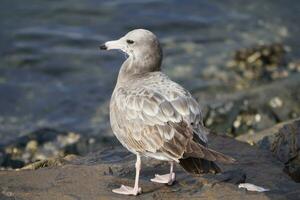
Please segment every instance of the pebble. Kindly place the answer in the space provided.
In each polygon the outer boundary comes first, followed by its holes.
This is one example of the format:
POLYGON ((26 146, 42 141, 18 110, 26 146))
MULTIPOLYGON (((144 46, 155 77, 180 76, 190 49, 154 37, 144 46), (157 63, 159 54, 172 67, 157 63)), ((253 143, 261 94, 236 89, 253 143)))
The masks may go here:
POLYGON ((269 105, 273 108, 279 108, 283 106, 283 102, 279 97, 275 97, 273 98, 269 101, 269 105))

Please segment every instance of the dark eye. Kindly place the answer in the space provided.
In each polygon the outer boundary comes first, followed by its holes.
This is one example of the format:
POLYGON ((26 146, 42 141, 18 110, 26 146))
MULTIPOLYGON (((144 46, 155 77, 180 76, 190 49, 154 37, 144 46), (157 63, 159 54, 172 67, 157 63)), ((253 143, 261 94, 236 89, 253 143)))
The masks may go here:
POLYGON ((125 41, 129 44, 133 44, 135 42, 133 40, 129 40, 129 39, 125 41))

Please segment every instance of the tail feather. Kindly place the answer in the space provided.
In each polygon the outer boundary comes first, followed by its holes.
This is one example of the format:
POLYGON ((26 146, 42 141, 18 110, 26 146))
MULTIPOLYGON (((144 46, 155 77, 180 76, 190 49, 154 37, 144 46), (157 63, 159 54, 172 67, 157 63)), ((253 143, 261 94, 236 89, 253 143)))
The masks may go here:
POLYGON ((217 174, 215 173, 220 173, 221 171, 220 167, 215 163, 212 161, 207 160, 199 158, 189 157, 178 160, 180 161, 179 164, 189 173, 197 175, 198 174, 212 173, 217 174))
POLYGON ((226 164, 230 164, 235 162, 235 159, 229 156, 223 154, 219 152, 213 150, 209 148, 198 143, 192 141, 190 144, 189 148, 186 153, 185 151, 185 156, 189 157, 202 158, 206 160, 220 162, 226 164))

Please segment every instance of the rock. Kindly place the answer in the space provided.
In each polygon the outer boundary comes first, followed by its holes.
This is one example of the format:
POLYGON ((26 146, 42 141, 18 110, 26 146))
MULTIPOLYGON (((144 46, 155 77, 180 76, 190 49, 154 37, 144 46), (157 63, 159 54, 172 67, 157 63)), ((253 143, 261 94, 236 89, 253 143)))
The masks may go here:
POLYGON ((29 170, 27 169, 35 170, 40 168, 51 167, 57 166, 61 166, 68 163, 72 160, 76 159, 78 157, 75 155, 69 154, 71 155, 68 155, 63 158, 57 157, 59 158, 52 158, 35 162, 27 165, 21 168, 23 170, 29 170))
POLYGON ((24 161, 23 161, 19 159, 10 158, 12 157, 4 151, 3 150, 2 152, 0 148, 0 171, 3 167, 3 169, 7 168, 5 169, 16 168, 20 168, 24 166, 24 161))
POLYGON ((5 158, 5 153, 0 150, 0 166, 2 166, 4 162, 5 158))
POLYGON ((299 71, 300 67, 299 60, 292 60, 288 55, 290 48, 283 44, 279 43, 274 43, 266 45, 258 45, 251 48, 244 48, 235 52, 232 59, 228 62, 226 66, 208 65, 202 74, 202 78, 208 81, 209 86, 199 86, 194 94, 207 109, 205 113, 205 124, 210 128, 223 135, 238 136, 247 132, 253 133, 270 127, 280 122, 286 121, 300 116, 300 94, 298 90, 300 79, 299 71))
POLYGON ((234 70, 241 78, 240 78, 244 83, 247 82, 258 80, 262 81, 265 80, 272 80, 279 78, 283 78, 288 76, 288 69, 286 61, 285 54, 289 48, 279 43, 275 43, 268 45, 259 45, 255 47, 251 48, 247 48, 236 51, 233 60, 229 61, 227 65, 230 69, 234 70))
MULTIPOLYGON (((177 180, 173 186, 168 186, 161 184, 155 184, 149 180, 157 173, 168 172, 168 164, 156 160, 143 158, 142 163, 143 163, 140 182, 143 192, 138 198, 147 199, 222 199, 226 200, 245 199, 255 199, 259 200, 264 199, 299 199, 300 195, 299 185, 293 181, 283 172, 281 163, 271 156, 269 151, 257 148, 236 140, 219 136, 210 135, 210 146, 236 158, 238 162, 233 165, 222 165, 224 173, 216 175, 206 175, 197 177, 186 174, 179 166, 176 166, 177 180), (238 188, 238 184, 244 181, 270 189, 270 191, 265 193, 249 192, 238 188)), ((16 199, 46 200, 57 199, 65 200, 70 199, 87 199, 91 200, 102 199, 131 199, 135 198, 113 194, 111 190, 123 184, 133 185, 135 172, 134 166, 135 156, 120 146, 116 146, 105 150, 90 154, 55 167, 32 170, 10 171, 0 171, 0 188, 2 196, 8 199, 12 197, 16 199)))
POLYGON ((77 147, 81 138, 79 134, 72 132, 60 131, 52 129, 46 128, 41 129, 37 130, 16 139, 9 144, 5 147, 3 153, 0 153, 0 166, 4 167, 13 168, 20 168, 27 164, 32 163, 39 161, 43 162, 47 162, 47 159, 55 157, 63 157, 69 154, 80 154, 77 147), (5 163, 3 157, 7 158, 5 163))
MULTIPOLYGON (((237 140, 249 143, 250 144, 256 144, 259 142, 264 142, 269 143, 269 144, 273 142, 275 135, 280 129, 286 125, 287 125, 300 120, 300 118, 295 119, 290 120, 280 123, 276 124, 276 125, 269 128, 265 129, 261 131, 256 132, 255 134, 251 133, 244 134, 237 137, 236 138, 237 140), (264 140, 264 141, 261 140, 265 139, 264 140)), ((260 147, 266 149, 270 149, 270 146, 272 145, 260 145, 260 147)))
POLYGON ((279 160, 284 163, 285 167, 284 166, 284 171, 290 175, 296 182, 300 182, 300 120, 296 120, 293 122, 285 125, 274 135, 272 139, 264 138, 261 142, 257 143, 261 146, 265 147, 264 142, 265 140, 269 140, 271 144, 270 148, 273 153, 276 157, 279 160))
POLYGON ((300 73, 291 75, 288 79, 283 79, 277 80, 267 85, 257 87, 243 91, 235 92, 229 92, 222 88, 220 90, 204 91, 199 90, 194 93, 197 99, 201 99, 202 105, 203 108, 207 108, 204 113, 204 121, 207 126, 208 127, 223 135, 229 135, 237 137, 248 132, 251 134, 273 126, 281 122, 287 121, 300 116, 300 96, 298 90, 300 82, 300 73))
POLYGON ((284 171, 291 176, 291 178, 297 182, 300 182, 300 118, 294 120, 290 120, 290 121, 279 124, 274 127, 265 130, 257 133, 253 135, 246 134, 239 137, 236 139, 243 141, 247 141, 248 143, 257 144, 260 148, 270 150, 276 158, 284 164, 284 171))
POLYGON ((32 152, 35 152, 37 150, 38 146, 38 142, 36 140, 33 140, 29 141, 26 145, 25 150, 32 152))

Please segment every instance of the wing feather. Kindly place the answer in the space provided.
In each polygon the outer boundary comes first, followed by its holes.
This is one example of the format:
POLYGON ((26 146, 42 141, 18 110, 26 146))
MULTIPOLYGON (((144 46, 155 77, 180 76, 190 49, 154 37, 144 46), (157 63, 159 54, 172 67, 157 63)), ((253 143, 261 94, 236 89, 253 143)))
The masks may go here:
POLYGON ((185 116, 189 114, 190 112, 189 106, 187 102, 187 99, 184 97, 179 97, 175 100, 171 101, 171 103, 178 113, 179 113, 183 116, 185 116))

